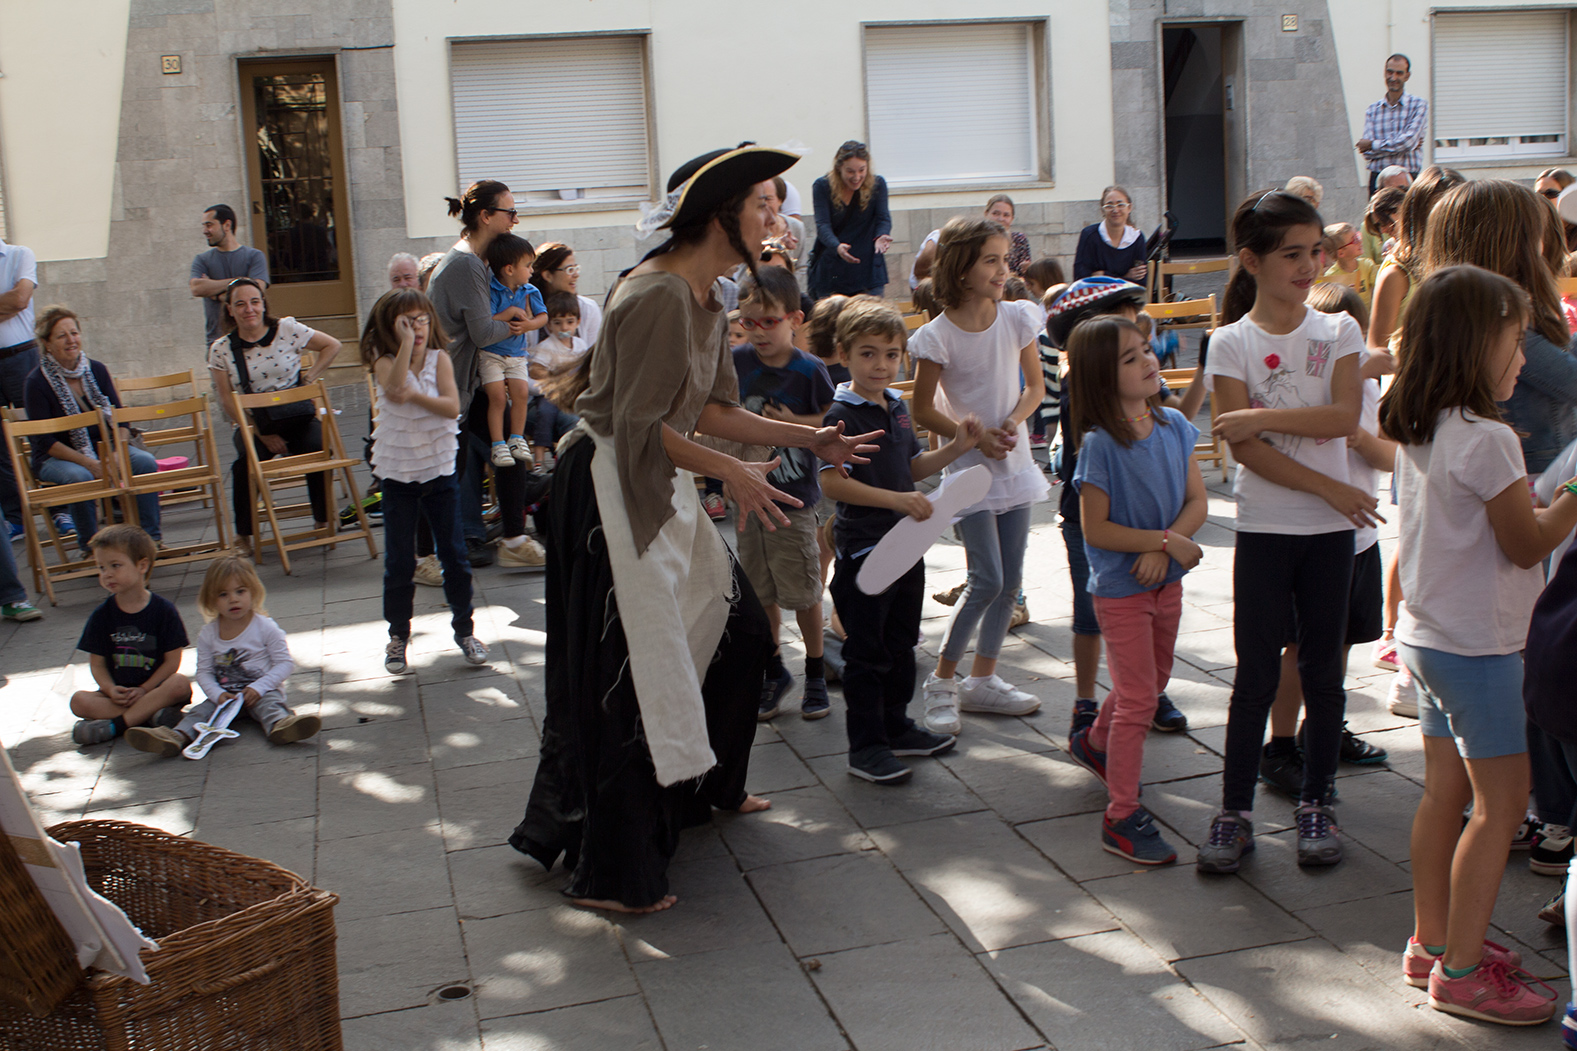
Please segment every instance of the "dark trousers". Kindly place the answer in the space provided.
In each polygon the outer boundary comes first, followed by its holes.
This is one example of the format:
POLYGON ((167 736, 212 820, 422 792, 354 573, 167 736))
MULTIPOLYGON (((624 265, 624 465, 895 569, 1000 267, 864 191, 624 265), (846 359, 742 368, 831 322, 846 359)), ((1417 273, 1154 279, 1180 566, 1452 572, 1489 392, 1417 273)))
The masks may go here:
MULTIPOLYGON (((457 456, 457 468, 461 489, 461 517, 465 537, 485 541, 487 533, 482 517, 482 483, 489 461, 491 442, 487 429, 487 397, 479 388, 460 430, 460 444, 457 456)), ((493 467, 495 495, 499 504, 504 537, 509 538, 523 535, 525 531, 526 492, 529 469, 517 461, 510 467, 493 467)))
MULTIPOLYGON (((253 497, 245 451, 238 427, 232 435, 237 454, 232 473, 233 514, 237 535, 250 537, 253 533, 253 497)), ((274 425, 277 435, 286 443, 286 455, 296 455, 320 451, 322 447, 321 427, 315 415, 290 418, 279 421, 274 425)), ((328 473, 314 473, 305 477, 314 522, 329 522, 327 491, 328 473)), ((258 436, 255 440, 256 453, 261 461, 274 457, 258 436)))
POLYGON ((905 712, 914 692, 916 676, 915 646, 919 631, 925 583, 925 569, 923 559, 882 594, 866 596, 854 583, 865 558, 837 558, 830 592, 847 636, 843 645, 842 687, 847 707, 846 722, 850 756, 873 747, 890 748, 890 741, 915 726, 905 712))
POLYGON ((1541 821, 1571 827, 1577 823, 1577 743, 1559 740, 1528 720, 1526 730, 1532 779, 1535 814, 1541 821))
POLYGON ((1281 652, 1296 628, 1299 672, 1305 700, 1305 778, 1302 793, 1303 801, 1327 800, 1338 760, 1345 706, 1344 649, 1354 555, 1351 529, 1308 536, 1238 532, 1234 560, 1234 640, 1238 663, 1230 701, 1223 783, 1223 809, 1251 811, 1267 719, 1279 685, 1281 652))
POLYGON ((450 608, 454 633, 457 640, 474 634, 472 611, 473 582, 471 568, 461 541, 456 481, 453 474, 418 483, 407 483, 385 478, 383 482, 382 501, 384 514, 385 564, 383 595, 383 613, 392 637, 409 638, 415 588, 413 575, 416 564, 415 538, 418 517, 423 517, 429 525, 443 572, 445 597, 450 608))
MULTIPOLYGON (((39 366, 40 352, 36 344, 21 345, 30 348, 17 350, 0 360, 0 404, 20 409, 24 407, 24 392, 26 377, 39 366)), ((22 522, 20 492, 8 451, 0 451, 0 511, 5 519, 20 526, 22 522)), ((0 542, 9 542, 9 536, 0 536, 0 542)))
POLYGON ((525 427, 533 445, 553 447, 562 436, 575 427, 579 419, 576 415, 559 409, 551 400, 540 394, 534 394, 530 397, 525 427))

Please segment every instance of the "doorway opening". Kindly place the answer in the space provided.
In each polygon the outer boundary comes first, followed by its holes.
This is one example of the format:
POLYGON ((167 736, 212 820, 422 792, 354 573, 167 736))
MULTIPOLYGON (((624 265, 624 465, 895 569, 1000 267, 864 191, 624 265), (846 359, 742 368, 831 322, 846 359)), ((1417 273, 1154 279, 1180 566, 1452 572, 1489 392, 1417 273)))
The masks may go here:
POLYGON ((356 338, 356 305, 349 203, 336 68, 332 57, 289 61, 243 62, 240 69, 244 132, 246 136, 251 243, 267 254, 270 276, 269 307, 275 316, 292 316, 343 341, 356 338))
POLYGON ((1177 227, 1171 242, 1174 254, 1192 256, 1225 254, 1227 244, 1227 223, 1234 203, 1245 194, 1246 165, 1243 153, 1245 100, 1241 96, 1241 24, 1236 22, 1171 24, 1162 26, 1166 206, 1177 218, 1177 227))

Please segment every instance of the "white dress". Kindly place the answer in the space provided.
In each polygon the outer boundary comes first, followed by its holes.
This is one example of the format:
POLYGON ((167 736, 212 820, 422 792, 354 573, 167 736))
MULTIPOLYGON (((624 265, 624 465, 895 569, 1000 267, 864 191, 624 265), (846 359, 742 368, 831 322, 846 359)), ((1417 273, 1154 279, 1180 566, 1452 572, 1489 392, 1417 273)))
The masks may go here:
MULTIPOLYGON (((442 417, 412 402, 397 404, 388 399, 380 383, 377 392, 378 413, 373 435, 372 468, 379 477, 404 483, 419 483, 453 473, 458 446, 458 419, 442 417)), ((429 348, 420 373, 408 370, 405 385, 423 394, 438 397, 436 374, 440 350, 429 348)))

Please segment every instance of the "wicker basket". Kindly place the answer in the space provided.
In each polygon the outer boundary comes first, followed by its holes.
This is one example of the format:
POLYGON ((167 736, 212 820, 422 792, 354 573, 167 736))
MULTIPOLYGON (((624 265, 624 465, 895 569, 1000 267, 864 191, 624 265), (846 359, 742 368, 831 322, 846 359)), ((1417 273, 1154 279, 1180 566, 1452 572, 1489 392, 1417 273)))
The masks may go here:
POLYGON ((42 1018, 75 989, 82 972, 76 962, 74 946, 36 885, 8 834, 0 831, 0 947, 0 1003, 16 1005, 42 1018))
POLYGON ((161 948, 142 957, 152 983, 144 986, 119 976, 94 972, 50 1015, 41 1019, 0 1004, 0 1047, 26 1051, 338 1051, 341 1047, 333 909, 337 896, 315 889, 293 873, 271 863, 142 826, 114 821, 77 821, 51 827, 53 838, 80 842, 88 883, 118 905, 161 948))

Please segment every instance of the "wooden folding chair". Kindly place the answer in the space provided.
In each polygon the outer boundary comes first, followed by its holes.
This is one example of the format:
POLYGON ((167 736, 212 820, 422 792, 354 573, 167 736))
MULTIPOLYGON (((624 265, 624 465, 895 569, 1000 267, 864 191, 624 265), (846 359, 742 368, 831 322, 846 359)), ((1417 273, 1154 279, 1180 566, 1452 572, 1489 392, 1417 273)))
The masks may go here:
POLYGON ((252 548, 254 560, 259 562, 264 542, 260 532, 265 520, 270 530, 269 541, 277 548, 284 571, 290 573, 289 551, 336 544, 342 540, 365 539, 371 558, 379 554, 352 472, 362 461, 347 456, 323 385, 320 381, 285 390, 252 394, 232 393, 233 416, 238 421, 254 495, 252 548), (256 449, 256 434, 248 411, 254 408, 271 408, 304 401, 312 402, 321 427, 322 447, 318 452, 259 459, 256 449), (280 524, 280 519, 312 515, 309 503, 284 505, 276 501, 277 490, 294 485, 305 485, 308 474, 326 474, 328 524, 323 529, 311 528, 287 534, 280 524), (355 511, 359 528, 342 535, 338 529, 333 479, 337 473, 355 511))
POLYGON ((135 510, 118 477, 114 430, 102 410, 96 410, 38 421, 28 421, 6 418, 3 425, 22 505, 26 547, 35 591, 45 594, 52 605, 58 605, 54 582, 98 575, 95 561, 71 552, 54 525, 51 511, 56 507, 83 502, 120 500, 126 521, 136 522, 135 510), (80 427, 99 428, 98 459, 104 469, 102 478, 57 485, 40 482, 32 472, 30 442, 33 437, 71 430, 80 427), (42 516, 51 546, 55 549, 58 562, 47 563, 36 520, 42 516))
POLYGON ((176 425, 144 431, 145 442, 150 435, 173 436, 157 444, 180 441, 192 444, 194 453, 186 467, 143 475, 132 473, 129 444, 123 440, 115 443, 118 468, 125 492, 134 497, 150 492, 159 493, 161 505, 198 499, 212 506, 215 529, 213 538, 182 545, 167 545, 158 555, 157 564, 174 564, 212 558, 228 549, 230 532, 223 491, 223 477, 211 423, 212 417, 206 393, 191 398, 145 406, 125 406, 115 411, 116 426, 155 423, 176 425))
MULTIPOLYGON (((208 387, 195 368, 179 372, 149 377, 134 377, 117 380, 117 388, 127 406, 141 406, 205 396, 208 387), (189 393, 182 393, 177 388, 190 387, 189 393)), ((181 426, 142 429, 142 444, 162 460, 170 457, 160 451, 169 446, 190 445, 194 455, 187 457, 189 466, 202 461, 203 451, 200 446, 202 434, 196 427, 189 423, 181 426)), ((189 486, 180 488, 167 487, 160 498, 163 506, 200 501, 207 508, 210 498, 202 488, 189 486)), ((116 422, 124 422, 118 414, 116 422)), ((211 424, 211 410, 207 415, 211 424)))
POLYGON ((184 385, 191 388, 186 397, 197 397, 207 386, 199 376, 197 368, 152 377, 132 377, 117 379, 116 386, 124 402, 160 401, 174 399, 180 393, 175 389, 184 385), (148 394, 148 398, 128 398, 127 394, 148 394))
MULTIPOLYGON (((1208 428, 1200 434, 1195 446, 1194 459, 1202 464, 1214 463, 1219 465, 1223 482, 1228 481, 1228 465, 1225 444, 1208 428)), ((1169 388, 1180 391, 1192 383, 1196 369, 1178 369, 1162 370, 1161 376, 1169 388)), ((1206 392, 1212 425, 1218 414, 1213 393, 1206 392)))
POLYGON ((1158 262, 1150 267, 1148 275, 1148 298, 1153 303, 1162 301, 1162 295, 1170 295, 1163 290, 1168 289, 1167 278, 1178 275, 1194 275, 1208 273, 1230 272, 1235 263, 1235 257, 1213 257, 1173 262, 1158 262))
POLYGON ((1215 294, 1200 299, 1148 304, 1144 309, 1154 322, 1157 330, 1203 329, 1212 332, 1219 324, 1219 315, 1215 294))

